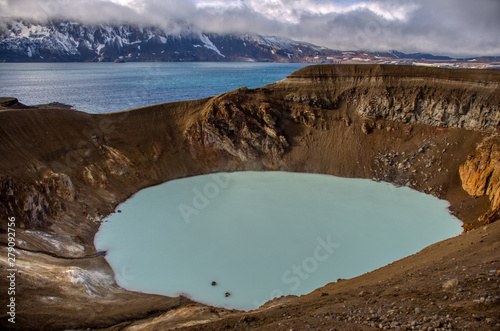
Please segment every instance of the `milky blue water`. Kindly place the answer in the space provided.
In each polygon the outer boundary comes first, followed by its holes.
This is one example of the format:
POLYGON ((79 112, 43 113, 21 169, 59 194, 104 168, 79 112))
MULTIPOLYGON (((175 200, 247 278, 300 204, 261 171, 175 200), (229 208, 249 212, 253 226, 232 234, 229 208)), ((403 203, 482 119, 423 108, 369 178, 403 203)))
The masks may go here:
POLYGON ((106 258, 114 270, 118 284, 127 289, 170 296, 184 295, 206 304, 246 310, 254 309, 274 297, 291 294, 301 295, 341 278, 355 277, 417 252, 426 246, 461 233, 461 222, 449 214, 447 202, 410 189, 363 179, 349 179, 323 175, 276 172, 239 172, 206 175, 176 180, 142 190, 119 206, 120 213, 111 214, 101 226, 95 238, 95 245, 98 250, 107 251, 106 258))
POLYGON ((273 83, 284 78, 293 72, 307 65, 305 64, 254 63, 127 63, 123 64, 103 63, 0 63, 0 96, 17 97, 21 102, 29 105, 60 102, 72 105, 79 110, 91 113, 105 113, 165 102, 199 99, 216 95, 244 86, 254 88, 273 83))

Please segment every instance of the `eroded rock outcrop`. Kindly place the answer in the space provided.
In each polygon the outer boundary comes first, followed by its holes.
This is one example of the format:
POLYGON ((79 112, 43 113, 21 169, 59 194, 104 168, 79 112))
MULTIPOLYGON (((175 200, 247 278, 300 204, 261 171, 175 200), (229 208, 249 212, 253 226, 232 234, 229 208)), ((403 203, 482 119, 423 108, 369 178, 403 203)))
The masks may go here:
POLYGON ((287 99, 294 102, 327 109, 336 109, 346 104, 362 116, 378 118, 405 123, 415 123, 435 126, 474 129, 488 129, 497 128, 500 124, 500 86, 499 73, 493 70, 467 70, 453 71, 445 69, 401 66, 363 65, 346 66, 317 66, 307 67, 296 72, 277 84, 299 87, 303 87, 293 94, 289 94, 287 99))
MULTIPOLYGON (((431 95, 424 95, 422 91, 417 89, 400 100, 394 100, 393 96, 389 92, 379 95, 361 98, 357 110, 362 116, 382 118, 405 123, 417 123, 443 127, 453 127, 471 129, 496 128, 500 123, 500 117, 499 106, 495 105, 488 107, 484 107, 484 100, 475 97, 475 93, 471 92, 467 95, 462 95, 462 100, 453 98, 455 100, 449 100, 447 96, 439 96, 435 98, 431 95)), ((457 92, 450 91, 454 96, 457 92)))
POLYGON ((94 164, 90 164, 92 165, 85 166, 83 170, 82 169, 81 177, 84 182, 90 185, 95 188, 104 188, 106 184, 107 180, 107 178, 106 174, 103 170, 103 169, 98 166, 94 164))
POLYGON ((468 157, 466 161, 460 168, 460 175, 462 182, 463 189, 471 195, 477 197, 487 195, 491 202, 491 211, 483 217, 485 221, 492 221, 491 216, 495 214, 500 208, 500 138, 496 137, 485 141, 472 153, 468 157))
POLYGON ((74 186, 70 177, 63 173, 55 173, 49 170, 43 174, 44 181, 47 183, 46 193, 48 194, 52 191, 56 193, 60 197, 68 201, 74 201, 76 194, 74 186))
POLYGON ((68 175, 61 173, 55 173, 47 169, 41 176, 40 180, 31 182, 15 180, 11 178, 0 179, 0 208, 8 215, 16 215, 20 220, 20 226, 26 229, 41 228, 49 226, 51 218, 59 212, 63 210, 63 201, 74 201, 76 197, 76 191, 71 179, 68 175))
POLYGON ((185 136, 190 146, 191 153, 194 159, 208 158, 221 154, 220 156, 229 155, 243 162, 264 158, 273 163, 278 163, 286 149, 289 145, 286 138, 282 133, 283 128, 278 117, 283 112, 277 106, 265 102, 254 104, 247 99, 237 104, 225 96, 209 105, 208 110, 201 121, 193 125, 186 131, 185 136))
POLYGON ((1 186, 0 195, 0 209, 2 209, 4 215, 17 215, 20 220, 20 226, 24 228, 36 228, 46 226, 50 215, 56 210, 60 209, 60 203, 53 199, 47 197, 48 186, 47 183, 28 183, 20 182, 10 178, 0 179, 1 186))
POLYGON ((85 183, 90 185, 95 188, 105 188, 108 183, 109 185, 109 177, 116 176, 121 176, 130 177, 136 175, 137 172, 131 160, 116 148, 107 145, 103 145, 99 147, 104 158, 95 163, 89 164, 81 167, 79 178, 85 183))
POLYGON ((119 176, 132 176, 135 172, 133 166, 129 158, 122 153, 122 152, 115 148, 103 144, 102 148, 106 151, 107 159, 105 162, 105 167, 108 173, 112 175, 119 176))

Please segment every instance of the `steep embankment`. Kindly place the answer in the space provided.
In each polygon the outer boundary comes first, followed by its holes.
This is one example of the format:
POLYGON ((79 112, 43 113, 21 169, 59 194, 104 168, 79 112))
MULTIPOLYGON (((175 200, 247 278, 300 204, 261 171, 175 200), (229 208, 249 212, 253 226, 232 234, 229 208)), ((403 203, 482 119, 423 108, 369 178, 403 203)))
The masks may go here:
MULTIPOLYGON (((494 136, 499 123, 500 73, 495 71, 447 70, 425 67, 367 66, 315 66, 302 69, 280 82, 255 90, 241 89, 209 99, 156 105, 112 114, 94 115, 47 106, 27 107, 14 102, 2 103, 0 137, 1 214, 17 217, 18 326, 29 328, 76 328, 109 326, 126 321, 123 327, 140 318, 151 317, 189 303, 187 299, 162 297, 128 292, 118 287, 104 258, 95 251, 93 238, 103 217, 111 212, 117 204, 142 188, 176 178, 217 171, 248 170, 279 170, 322 173, 341 176, 369 178, 405 185, 450 201, 452 211, 472 228, 495 220, 498 208, 498 142, 494 136)), ((137 323, 156 323, 158 328, 222 319, 228 313, 232 322, 235 317, 229 311, 190 306, 168 312, 160 319, 137 323)), ((426 268, 437 259, 457 251, 430 248, 412 260, 415 271, 426 268)), ((381 283, 372 283, 369 275, 349 282, 378 288, 392 286, 382 280, 393 274, 390 268, 377 274, 381 283)), ((273 323, 284 316, 262 309, 255 327, 273 323)), ((484 258, 493 263, 499 259, 492 247, 484 249, 484 258)), ((325 304, 313 294, 305 299, 309 308, 325 304)), ((463 323, 481 323, 464 310, 455 317, 464 316, 463 323)), ((419 296, 418 290, 438 285, 441 279, 431 285, 413 286, 411 297, 419 296)), ((456 255, 466 263, 476 263, 468 254, 456 255)), ((490 307, 483 309, 487 317, 498 308, 490 307)), ((498 238, 498 227, 494 227, 489 238, 498 238)), ((122 272, 114 277, 125 279, 132 276, 122 272)), ((455 264, 447 264, 443 272, 455 268, 455 264)), ((393 281, 405 282, 402 274, 393 281)), ((7 225, 2 221, 1 230, 5 233, 7 225)), ((457 242, 450 240, 451 247, 457 248, 457 242)), ((292 298, 292 305, 303 305, 292 298)), ((0 261, 7 265, 5 253, 0 261)), ((339 327, 348 327, 341 319, 339 327)))

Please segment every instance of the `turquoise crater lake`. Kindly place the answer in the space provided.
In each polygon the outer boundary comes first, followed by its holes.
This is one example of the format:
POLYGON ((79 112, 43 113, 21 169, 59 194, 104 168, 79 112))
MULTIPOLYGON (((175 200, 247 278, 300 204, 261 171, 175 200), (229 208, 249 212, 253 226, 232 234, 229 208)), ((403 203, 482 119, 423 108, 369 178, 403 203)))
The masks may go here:
POLYGON ((254 309, 274 297, 291 294, 301 295, 341 278, 351 278, 380 267, 414 253, 431 244, 461 234, 461 221, 449 214, 447 202, 407 188, 369 180, 341 178, 325 175, 279 172, 236 172, 211 174, 175 180, 142 190, 117 207, 120 212, 111 214, 102 224, 95 238, 95 245, 98 250, 107 252, 106 258, 113 269, 118 285, 130 290, 172 296, 184 295, 194 300, 211 305, 246 310, 254 309))

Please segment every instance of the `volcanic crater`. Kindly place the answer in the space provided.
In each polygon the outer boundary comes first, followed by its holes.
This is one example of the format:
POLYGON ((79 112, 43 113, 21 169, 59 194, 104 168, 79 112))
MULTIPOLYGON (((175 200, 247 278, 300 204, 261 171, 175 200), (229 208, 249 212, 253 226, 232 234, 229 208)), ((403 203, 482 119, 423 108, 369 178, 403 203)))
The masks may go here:
MULTIPOLYGON (((295 329, 317 329, 367 330, 377 328, 408 329, 500 329, 500 222, 496 222, 500 206, 500 143, 498 135, 500 120, 500 72, 493 70, 456 70, 403 66, 365 65, 321 65, 307 67, 274 84, 255 89, 243 88, 208 99, 162 104, 107 114, 90 114, 63 108, 58 104, 27 106, 12 98, 1 98, 0 103, 0 190, 1 232, 7 233, 7 216, 16 219, 17 306, 15 327, 22 329, 59 329, 162 330, 174 328, 200 330, 240 329, 286 330, 295 329), (202 305, 182 296, 174 298, 128 291, 116 285, 115 276, 102 253, 96 252, 93 240, 103 218, 115 211, 116 206, 141 189, 175 179, 210 173, 251 170, 302 172, 371 179, 408 187, 447 200, 450 204, 450 211, 464 223, 464 234, 429 246, 418 253, 353 279, 337 280, 302 297, 289 296, 273 299, 250 313, 202 305)), ((2 236, 1 287, 8 288, 7 236, 2 236)), ((4 318, 2 325, 12 327, 4 318)))

